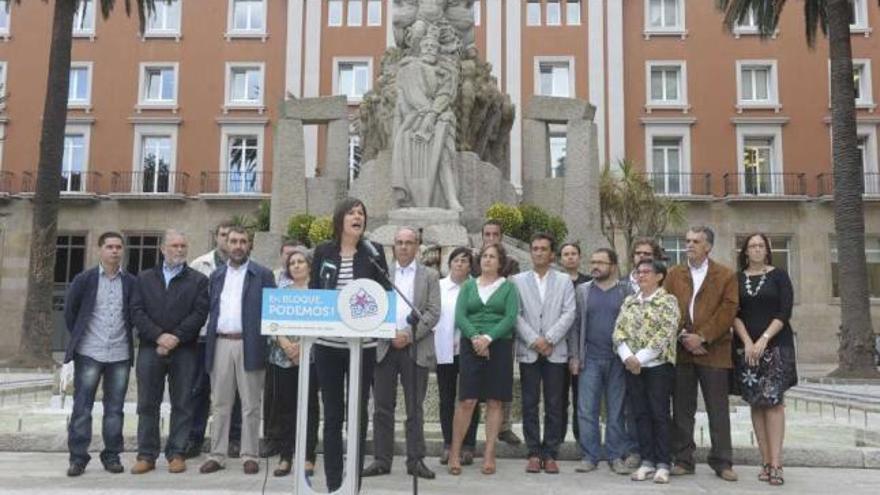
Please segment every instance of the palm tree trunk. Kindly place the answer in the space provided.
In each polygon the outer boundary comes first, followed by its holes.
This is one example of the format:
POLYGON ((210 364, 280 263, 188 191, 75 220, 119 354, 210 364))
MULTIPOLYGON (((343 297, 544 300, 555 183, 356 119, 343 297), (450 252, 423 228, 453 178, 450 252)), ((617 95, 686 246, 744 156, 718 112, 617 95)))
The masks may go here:
POLYGON ((865 250, 865 231, 863 207, 864 175, 858 153, 854 86, 850 28, 850 6, 848 0, 827 0, 828 29, 831 69, 833 178, 834 182, 834 214, 837 243, 841 313, 840 345, 838 351, 839 367, 833 374, 837 376, 872 376, 877 374, 872 355, 874 347, 871 319, 867 268, 865 250))
POLYGON ((33 201, 33 216, 26 302, 19 352, 18 361, 27 364, 51 364, 51 341, 54 329, 52 302, 57 225, 59 206, 64 133, 66 125, 73 22, 77 1, 73 0, 55 0, 46 95, 43 114, 35 194, 33 201))

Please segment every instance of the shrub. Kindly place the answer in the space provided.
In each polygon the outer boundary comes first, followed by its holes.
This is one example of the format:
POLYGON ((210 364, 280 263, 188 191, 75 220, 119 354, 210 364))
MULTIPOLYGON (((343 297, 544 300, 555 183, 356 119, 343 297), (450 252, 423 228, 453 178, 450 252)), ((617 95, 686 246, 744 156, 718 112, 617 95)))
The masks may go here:
POLYGON ((297 241, 310 247, 309 235, 310 227, 315 220, 315 216, 305 213, 291 216, 288 225, 286 236, 289 240, 297 241))
POLYGON ((254 219, 253 226, 257 231, 266 232, 270 230, 270 220, 271 204, 269 200, 262 200, 260 203, 254 219))
POLYGON ((308 233, 308 239, 312 246, 315 246, 322 242, 331 238, 333 233, 332 228, 332 219, 328 216, 323 217, 318 217, 311 222, 308 233))
POLYGON ((523 216, 519 209, 515 206, 503 203, 493 203, 488 209, 485 214, 486 218, 499 221, 502 225, 502 230, 510 235, 515 235, 519 230, 523 222, 523 216))
POLYGON ((532 235, 538 232, 547 232, 552 234, 556 238, 557 242, 562 242, 566 237, 568 232, 567 227, 563 219, 555 215, 549 213, 537 206, 529 204, 522 204, 519 207, 523 220, 521 227, 514 233, 514 237, 528 243, 532 235))

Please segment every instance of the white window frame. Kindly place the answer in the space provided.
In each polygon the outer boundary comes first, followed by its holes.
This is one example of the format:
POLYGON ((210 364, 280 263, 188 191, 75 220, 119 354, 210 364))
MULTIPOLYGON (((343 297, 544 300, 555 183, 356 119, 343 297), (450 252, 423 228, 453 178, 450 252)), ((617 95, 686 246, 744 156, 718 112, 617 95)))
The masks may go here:
MULTIPOLYGON (((147 18, 143 36, 145 39, 150 38, 173 38, 178 41, 181 37, 183 8, 183 0, 174 0, 178 10, 178 24, 175 28, 165 29, 151 29, 149 23, 149 18, 147 18)), ((161 5, 163 9, 169 7, 165 0, 156 0, 155 4, 157 8, 161 5)), ((159 13, 156 10, 154 14, 159 13)))
POLYGON ((541 0, 527 0, 525 8, 525 18, 526 26, 531 27, 536 27, 542 25, 543 12, 543 5, 541 0), (537 5, 538 18, 534 21, 530 15, 533 5, 537 5))
POLYGON ((164 62, 153 61, 149 62, 142 62, 139 69, 138 110, 147 109, 172 109, 175 113, 178 109, 179 89, 179 64, 176 62, 164 62), (146 98, 147 85, 146 84, 146 74, 148 69, 166 69, 169 68, 174 71, 174 95, 172 100, 151 101, 146 98))
MULTIPOLYGON (((340 65, 345 64, 351 64, 366 63, 368 74, 368 86, 365 93, 372 90, 373 78, 373 57, 333 57, 332 89, 332 94, 337 95, 343 94, 339 88, 340 65)), ((363 101, 363 96, 348 96, 347 101, 349 105, 354 104, 358 104, 363 101)))
MULTIPOLYGON (((559 169, 554 167, 553 150, 553 140, 561 138, 563 141, 563 156, 567 159, 563 161, 563 167, 568 166, 567 153, 567 144, 568 130, 566 124, 548 124, 548 141, 547 145, 549 162, 546 168, 546 178, 562 178, 566 175, 564 174, 558 176, 554 175, 554 171, 559 169)), ((563 172, 565 172, 566 168, 563 168, 563 172)))
POLYGON ((776 59, 753 59, 751 60, 737 60, 735 65, 736 69, 737 99, 736 109, 739 114, 746 109, 770 109, 774 110, 778 113, 783 108, 779 98, 778 63, 776 59), (766 67, 770 68, 769 75, 768 100, 764 101, 744 100, 742 72, 744 68, 749 68, 751 67, 766 67))
POLYGON ((688 33, 686 27, 686 10, 685 6, 686 2, 683 0, 676 0, 678 7, 679 17, 679 21, 678 25, 672 26, 654 26, 650 25, 650 4, 651 0, 644 0, 644 39, 649 39, 653 36, 677 36, 685 39, 688 33))
POLYGON ((8 95, 7 86, 8 62, 0 60, 0 110, 5 109, 6 105, 5 101, 2 101, 2 97, 6 96, 7 93, 8 95))
POLYGON ((472 7, 472 11, 474 26, 480 26, 482 22, 482 0, 474 0, 472 7))
POLYGON ((655 165, 653 161, 653 144, 656 139, 679 139, 681 144, 680 161, 680 191, 678 195, 685 196, 692 194, 690 180, 692 171, 691 162, 691 125, 681 124, 650 123, 645 125, 645 154, 646 172, 651 173, 667 173, 659 164, 655 165))
POLYGON ((856 17, 851 25, 850 23, 850 34, 862 34, 866 37, 869 37, 872 32, 872 30, 869 24, 867 0, 853 0, 856 17))
MULTIPOLYGON (((86 69, 86 74, 87 94, 85 100, 68 100, 68 109, 82 109, 91 112, 92 104, 93 72, 93 62, 89 61, 78 61, 70 63, 71 69, 86 69)), ((70 81, 72 84, 72 79, 70 81)))
POLYGON ((563 11, 563 5, 562 0, 544 0, 544 4, 545 12, 544 11, 545 25, 548 26, 560 26, 564 24, 564 18, 565 14, 563 11), (550 21, 550 5, 552 4, 556 5, 557 9, 557 20, 553 22, 550 21))
POLYGON ((583 6, 584 2, 581 0, 567 0, 566 2, 564 15, 566 25, 573 26, 580 25, 582 24, 583 10, 583 6), (578 14, 576 20, 572 20, 569 14, 570 10, 570 5, 576 2, 578 7, 577 10, 578 14))
POLYGON ((265 42, 268 36, 267 26, 268 12, 268 2, 265 0, 261 0, 263 4, 262 14, 262 29, 234 29, 234 5, 236 0, 228 0, 227 21, 227 30, 225 36, 227 40, 235 38, 257 38, 265 42))
POLYGON ((569 98, 575 98, 577 94, 576 87, 576 75, 575 58, 572 56, 536 56, 533 63, 534 83, 533 94, 545 96, 556 96, 554 95, 543 95, 540 93, 541 83, 541 64, 547 64, 558 65, 567 64, 568 68, 568 80, 569 98))
POLYGON ((266 92, 265 83, 265 62, 227 62, 225 68, 224 106, 223 109, 225 114, 230 109, 255 109, 262 113, 265 111, 265 96, 266 92), (233 88, 232 79, 232 74, 234 69, 256 69, 259 71, 260 85, 260 92, 259 99, 255 101, 241 100, 237 101, 232 99, 232 92, 233 88))
POLYGON ((97 11, 98 7, 97 2, 100 0, 82 0, 82 2, 77 4, 77 8, 74 14, 74 25, 72 31, 72 38, 89 38, 90 40, 94 40, 96 36, 96 27, 97 11), (77 19, 80 6, 85 6, 87 2, 91 2, 92 6, 91 17, 91 28, 83 29, 77 29, 77 19))
POLYGON ((6 24, 5 26, 0 26, 0 40, 7 41, 11 36, 11 6, 12 0, 0 0, 0 10, 5 14, 6 24))
POLYGON ((223 194, 249 195, 260 194, 264 194, 268 184, 264 181, 263 175, 265 170, 264 152, 265 134, 265 124, 261 123, 248 124, 238 123, 233 124, 221 124, 221 134, 219 158, 219 170, 222 172, 221 176, 226 178, 219 183, 219 192, 223 194), (256 192, 229 192, 228 187, 228 178, 229 168, 228 157, 229 145, 232 138, 237 137, 250 135, 257 136, 257 169, 256 167, 257 179, 256 192))
MULTIPOLYGON (((873 111, 876 107, 873 97, 872 70, 871 59, 865 58, 853 59, 854 68, 861 65, 860 84, 860 97, 855 102, 856 107, 866 109, 873 111)), ((829 78, 830 76, 830 60, 829 62, 829 78)))
POLYGON ((360 27, 364 25, 364 20, 365 15, 364 8, 365 6, 363 0, 347 0, 346 4, 345 15, 346 26, 351 27, 360 27), (351 15, 351 11, 352 5, 360 5, 360 19, 358 23, 352 23, 350 13, 351 15))
POLYGON ((864 161, 864 177, 865 195, 876 196, 880 195, 880 167, 878 155, 878 145, 877 126, 874 124, 857 124, 857 139, 865 138, 864 161), (868 174, 872 174, 869 178, 868 174))
POLYGON ((382 0, 367 0, 365 8, 365 19, 367 27, 375 27, 382 26, 382 12, 383 14, 382 0), (378 21, 371 21, 370 16, 370 7, 374 5, 378 7, 378 21))
POLYGON ((166 193, 161 192, 157 193, 147 193, 135 189, 136 184, 135 181, 131 181, 132 190, 122 194, 127 194, 131 193, 144 195, 163 194, 178 194, 178 186, 176 180, 178 138, 178 125, 156 124, 135 124, 134 128, 133 159, 131 172, 143 172, 142 166, 143 162, 143 139, 147 137, 170 136, 171 148, 169 170, 169 191, 166 193))
POLYGON ((690 108, 688 101, 687 66, 687 62, 683 60, 650 60, 645 62, 646 92, 646 103, 645 108, 648 113, 655 109, 679 109, 686 113, 690 108), (678 67, 679 74, 678 99, 674 100, 655 100, 652 96, 652 73, 654 69, 660 67, 678 67))
MULTIPOLYGON (((87 179, 90 168, 90 154, 91 132, 91 125, 83 124, 66 124, 64 134, 65 138, 69 135, 83 135, 83 168, 81 171, 82 191, 62 191, 62 194, 74 194, 88 192, 88 184, 87 179)), ((62 152, 62 174, 64 173, 63 162, 64 157, 62 152)))
POLYGON ((328 0, 327 23, 328 27, 341 27, 344 25, 345 17, 345 4, 344 0, 328 0), (331 9, 338 6, 339 12, 338 20, 333 20, 333 17, 331 15, 331 9))
POLYGON ((771 172, 772 192, 765 194, 761 194, 757 196, 781 196, 785 194, 785 185, 782 174, 785 170, 783 157, 782 124, 736 124, 736 138, 737 146, 736 150, 738 178, 738 195, 745 195, 745 178, 744 149, 746 140, 755 138, 760 139, 768 138, 772 140, 771 172))

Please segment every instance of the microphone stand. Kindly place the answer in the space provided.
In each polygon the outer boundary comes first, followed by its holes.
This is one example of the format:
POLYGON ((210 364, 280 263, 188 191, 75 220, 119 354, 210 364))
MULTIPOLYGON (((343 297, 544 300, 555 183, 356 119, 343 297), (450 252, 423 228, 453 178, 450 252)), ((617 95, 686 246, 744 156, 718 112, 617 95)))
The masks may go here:
MULTIPOLYGON (((377 262, 374 256, 370 255, 368 257, 373 266, 381 273, 384 278, 397 294, 417 316, 420 323, 423 317, 422 313, 414 304, 399 288, 391 279, 391 278, 384 268, 377 262)), ((412 377, 414 382, 417 383, 415 379, 417 372, 416 351, 415 328, 412 333, 413 337, 409 352, 412 364, 412 377)), ((413 495, 418 495, 418 474, 414 466, 412 470, 412 490, 413 495)), ((411 402, 410 406, 411 411, 415 409, 416 391, 414 390, 409 399, 411 402)))

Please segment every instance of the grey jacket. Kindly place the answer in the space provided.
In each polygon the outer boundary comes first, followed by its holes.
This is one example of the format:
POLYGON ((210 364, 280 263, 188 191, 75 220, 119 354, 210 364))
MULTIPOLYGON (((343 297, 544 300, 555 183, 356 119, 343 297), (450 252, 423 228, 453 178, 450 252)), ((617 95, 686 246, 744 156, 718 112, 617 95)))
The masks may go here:
POLYGON ((518 362, 529 363, 535 362, 539 356, 538 352, 531 347, 539 337, 543 337, 555 347, 548 360, 554 363, 567 363, 570 354, 567 337, 570 331, 575 315, 574 287, 569 277, 565 274, 551 269, 547 274, 547 287, 543 304, 540 297, 539 289, 532 270, 512 276, 512 280, 518 290, 520 303, 516 327, 516 357, 518 362))
MULTIPOLYGON (((440 316, 440 299, 439 276, 436 271, 416 261, 416 270, 414 279, 413 296, 412 302, 422 313, 422 318, 414 329, 409 326, 401 331, 409 334, 410 338, 416 350, 416 361, 419 366, 431 368, 436 367, 436 356, 434 346, 433 330, 440 316)), ((377 363, 383 360, 391 346, 391 341, 387 339, 379 339, 377 343, 377 363)), ((396 263, 392 268, 390 275, 393 282, 396 275, 396 263)), ((407 305, 404 301, 398 297, 397 304, 407 305)), ((408 352, 412 352, 408 346, 408 352)))
MULTIPOLYGON (((574 321, 572 325, 572 329, 569 333, 569 346, 573 351, 569 357, 579 360, 580 369, 584 368, 584 359, 586 348, 586 328, 587 322, 586 313, 590 290, 594 283, 594 280, 577 286, 575 297, 577 310, 574 321)), ((628 278, 618 280, 617 286, 617 290, 622 291, 624 297, 631 295, 633 291, 628 278)))

